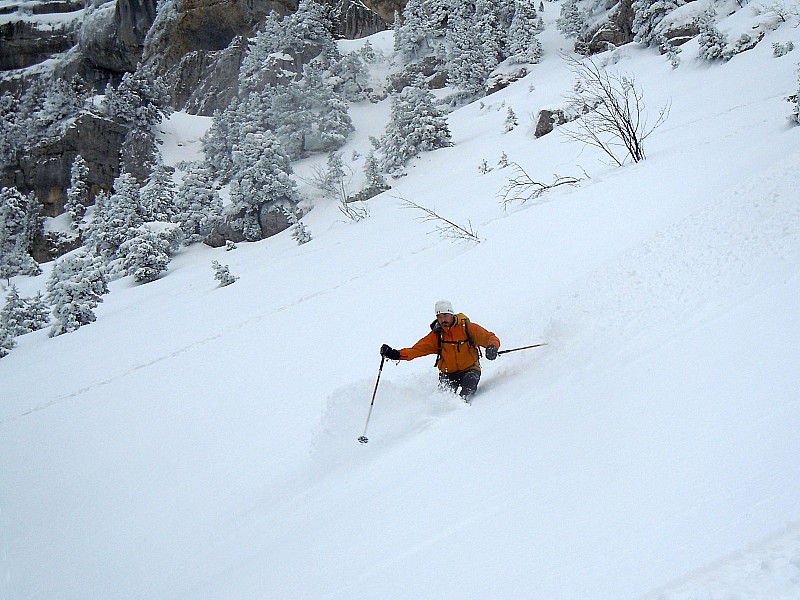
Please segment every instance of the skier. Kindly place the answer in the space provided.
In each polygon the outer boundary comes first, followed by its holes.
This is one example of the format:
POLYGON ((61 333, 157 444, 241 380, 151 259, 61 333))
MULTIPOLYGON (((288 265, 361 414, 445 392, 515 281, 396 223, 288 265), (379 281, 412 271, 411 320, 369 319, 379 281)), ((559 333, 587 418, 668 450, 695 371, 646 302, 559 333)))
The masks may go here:
POLYGON ((439 386, 455 393, 461 388, 460 395, 465 402, 470 403, 475 392, 481 375, 479 347, 484 347, 486 358, 493 361, 497 356, 500 342, 496 335, 477 324, 472 322, 462 313, 455 314, 450 301, 442 300, 435 303, 436 320, 430 326, 432 331, 411 347, 397 350, 386 344, 381 345, 380 354, 391 360, 412 360, 421 356, 437 354, 436 365, 439 369, 439 386))

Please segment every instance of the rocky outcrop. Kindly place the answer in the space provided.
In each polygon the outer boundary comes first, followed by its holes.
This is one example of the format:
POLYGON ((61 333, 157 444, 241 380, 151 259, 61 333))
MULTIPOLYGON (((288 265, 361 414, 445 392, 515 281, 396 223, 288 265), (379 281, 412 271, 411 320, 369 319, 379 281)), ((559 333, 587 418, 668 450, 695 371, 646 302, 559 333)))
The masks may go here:
POLYGON ((59 138, 47 141, 31 149, 20 161, 19 165, 0 172, 0 185, 17 187, 23 193, 34 192, 43 205, 45 216, 55 216, 62 213, 65 191, 69 188, 72 164, 77 154, 81 155, 89 166, 88 182, 91 198, 102 189, 108 190, 115 177, 119 175, 119 151, 127 131, 122 125, 93 114, 84 114, 59 138))
POLYGON ((633 41, 634 35, 632 30, 633 18, 632 0, 620 0, 610 12, 605 20, 590 29, 576 41, 575 50, 583 54, 590 55, 607 51, 611 47, 618 47, 633 41))
POLYGON ((357 0, 347 0, 339 3, 338 11, 334 16, 338 25, 337 32, 343 37, 349 39, 355 39, 369 35, 376 32, 384 30, 391 21, 391 19, 385 19, 375 11, 368 8, 365 3, 357 0))
MULTIPOLYGON (((243 228, 241 224, 244 219, 244 211, 236 215, 229 216, 226 220, 219 222, 212 232, 205 238, 204 243, 212 247, 222 247, 229 241, 236 243, 247 240, 242 232, 243 228)), ((269 208, 265 204, 258 213, 258 222, 262 238, 270 237, 286 229, 292 224, 285 212, 274 208, 269 208)))
POLYGON ((387 23, 393 23, 395 12, 402 13, 402 11, 405 6, 407 0, 362 0, 362 3, 370 10, 376 13, 381 19, 387 23))
POLYGON ((0 27, 0 71, 25 68, 39 63, 74 46, 77 39, 77 32, 80 22, 79 17, 82 13, 83 3, 59 0, 55 2, 44 2, 30 7, 18 5, 11 4, 4 7, 2 11, 6 16, 0 27), (45 15, 65 14, 65 18, 56 25, 49 23, 45 15), (68 17, 71 12, 77 13, 73 20, 68 17))
POLYGON ((119 73, 133 71, 141 60, 144 38, 155 17, 155 0, 119 0, 100 6, 86 17, 80 31, 79 40, 81 53, 96 67, 119 73))
MULTIPOLYGON (((242 0, 227 0, 221 3, 215 0, 191 0, 183 3, 181 13, 159 18, 141 62, 155 67, 156 71, 164 76, 174 91, 174 106, 196 114, 211 115, 214 111, 223 109, 237 92, 239 66, 247 48, 246 39, 253 35, 266 16, 273 11, 283 16, 297 9, 295 0, 249 2, 242 0)), ((344 37, 357 37, 385 29, 386 23, 375 13, 358 0, 330 0, 338 34, 344 37)), ((309 57, 296 57, 295 66, 287 65, 290 71, 296 72, 309 57)))

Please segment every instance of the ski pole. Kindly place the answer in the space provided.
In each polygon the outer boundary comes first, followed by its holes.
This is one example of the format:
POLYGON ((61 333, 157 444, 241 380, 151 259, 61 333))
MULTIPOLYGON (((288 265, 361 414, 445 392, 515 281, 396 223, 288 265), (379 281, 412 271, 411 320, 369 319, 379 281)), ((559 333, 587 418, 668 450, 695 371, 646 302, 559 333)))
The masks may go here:
POLYGON ((547 345, 547 343, 540 343, 516 348, 509 349, 498 351, 498 355, 513 352, 547 345))
POLYGON ((366 421, 364 430, 364 434, 358 438, 358 442, 365 444, 369 441, 366 435, 369 422, 374 404, 375 399, 381 374, 385 359, 385 356, 382 356, 379 369, 375 385, 373 392, 369 410, 366 421))

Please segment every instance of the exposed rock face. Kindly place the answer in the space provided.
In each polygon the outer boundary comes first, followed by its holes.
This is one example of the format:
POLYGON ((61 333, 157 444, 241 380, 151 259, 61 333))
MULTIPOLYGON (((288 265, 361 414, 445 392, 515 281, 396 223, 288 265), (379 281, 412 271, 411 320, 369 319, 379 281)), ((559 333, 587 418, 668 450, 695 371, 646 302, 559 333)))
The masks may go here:
MULTIPOLYGON (((211 115, 216 110, 224 108, 237 92, 239 66, 246 50, 246 38, 252 36, 268 14, 273 11, 280 15, 286 15, 297 9, 297 0, 265 1, 248 2, 244 0, 186 0, 179 14, 158 21, 152 41, 144 51, 142 62, 156 67, 156 71, 165 76, 174 90, 174 106, 196 114, 211 115)), ((346 37, 356 37, 385 29, 386 24, 376 13, 369 10, 358 0, 328 0, 335 10, 331 13, 336 20, 339 34, 346 37)), ((299 56, 297 63, 291 70, 297 71, 306 60, 299 56)))
MULTIPOLYGON (((215 110, 224 108, 238 91, 238 70, 247 48, 247 42, 270 12, 286 15, 296 10, 298 0, 180 0, 180 12, 170 15, 157 15, 156 0, 120 0, 85 9, 82 0, 41 0, 31 11, 75 11, 75 18, 58 27, 36 27, 24 14, 0 26, 0 71, 6 71, 5 77, 0 78, 0 92, 7 89, 19 93, 26 87, 27 67, 34 66, 58 54, 60 59, 41 73, 66 78, 78 74, 101 91, 108 81, 118 80, 123 73, 133 71, 139 63, 153 64, 173 87, 174 108, 210 116, 215 110)), ((0 185, 14 185, 23 193, 34 192, 43 205, 45 216, 55 216, 62 213, 73 160, 78 153, 89 163, 89 182, 92 198, 100 190, 108 190, 120 172, 120 152, 129 131, 122 125, 96 115, 85 114, 58 139, 51 139, 28 151, 19 164, 0 170, 0 185)), ((321 0, 329 6, 339 34, 350 39, 385 29, 395 10, 402 10, 405 1, 321 0)), ((260 214, 260 223, 265 237, 288 227, 288 222, 282 213, 260 214)), ((265 79, 285 77, 285 71, 296 72, 311 56, 296 56, 275 66, 275 73, 265 72, 265 79)), ((9 14, 18 10, 17 5, 5 5, 0 11, 9 14)), ((37 255, 44 257, 49 244, 42 243, 37 255)), ((221 235, 234 240, 229 231, 221 235)))
POLYGON ((34 192, 43 205, 45 216, 55 216, 63 212, 64 192, 69 188, 72 163, 78 153, 87 161, 89 168, 88 182, 91 198, 102 189, 108 190, 113 179, 119 175, 119 149, 127 132, 122 125, 92 114, 85 114, 60 138, 46 142, 34 148, 22 158, 18 167, 0 172, 0 185, 17 187, 23 193, 34 192))
POLYGON ((386 29, 387 24, 392 20, 384 18, 376 12, 367 8, 365 3, 357 1, 346 0, 340 3, 337 19, 339 33, 344 37, 348 39, 356 39, 386 29))
MULTIPOLYGON (((233 216, 217 225, 212 233, 207 236, 203 242, 212 247, 220 247, 226 245, 227 240, 236 243, 246 241, 241 227, 232 225, 237 221, 241 221, 244 217, 244 211, 238 215, 233 216)), ((270 237, 288 228, 291 224, 288 218, 284 212, 264 206, 259 213, 258 218, 260 230, 263 238, 270 237)))
POLYGON ((152 66, 167 80, 173 89, 173 103, 176 108, 185 109, 196 114, 211 115, 216 110, 224 108, 237 92, 239 67, 247 47, 246 38, 254 33, 259 23, 272 11, 284 15, 296 9, 296 0, 285 0, 281 2, 267 1, 249 3, 244 0, 227 0, 220 2, 213 0, 188 0, 181 5, 183 9, 179 14, 160 18, 141 62, 152 66))
POLYGON ((117 0, 117 2, 101 6, 85 19, 79 36, 80 50, 90 63, 97 67, 120 73, 135 70, 137 63, 141 60, 144 38, 155 17, 155 0, 117 0))
POLYGON ((618 47, 633 41, 634 35, 632 29, 633 17, 632 0, 620 0, 609 14, 607 19, 591 29, 575 43, 576 51, 589 55, 607 51, 609 46, 618 47))
POLYGON ((390 74, 387 79, 388 87, 393 91, 398 92, 402 91, 405 87, 411 85, 414 80, 421 77, 431 89, 439 89, 445 87, 447 73, 442 68, 442 64, 440 59, 434 56, 427 56, 420 60, 409 64, 400 72, 390 74))
MULTIPOLYGON (((23 19, 21 14, 18 20, 11 19, 0 25, 0 71, 24 68, 39 63, 53 55, 67 50, 75 45, 80 21, 68 19, 56 26, 40 26, 33 20, 23 19)), ((82 9, 82 2, 45 2, 33 8, 34 14, 54 14, 68 13, 82 9)), ((12 5, 2 9, 2 14, 14 14, 19 7, 12 5)))
POLYGON ((387 23, 393 23, 395 12, 401 13, 406 4, 407 0, 362 0, 363 4, 372 11, 376 13, 387 23))

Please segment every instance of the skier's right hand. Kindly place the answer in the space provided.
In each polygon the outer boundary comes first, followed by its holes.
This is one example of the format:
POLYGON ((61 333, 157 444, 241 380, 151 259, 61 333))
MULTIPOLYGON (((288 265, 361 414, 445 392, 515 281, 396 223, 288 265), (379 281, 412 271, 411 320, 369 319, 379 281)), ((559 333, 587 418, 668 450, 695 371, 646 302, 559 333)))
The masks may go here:
POLYGON ((388 344, 383 344, 380 349, 380 355, 391 360, 400 360, 400 354, 398 350, 391 348, 388 344))

